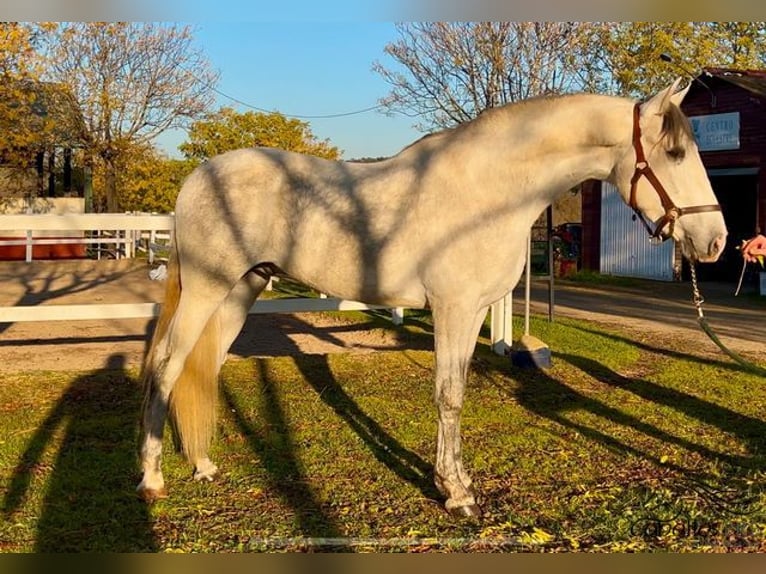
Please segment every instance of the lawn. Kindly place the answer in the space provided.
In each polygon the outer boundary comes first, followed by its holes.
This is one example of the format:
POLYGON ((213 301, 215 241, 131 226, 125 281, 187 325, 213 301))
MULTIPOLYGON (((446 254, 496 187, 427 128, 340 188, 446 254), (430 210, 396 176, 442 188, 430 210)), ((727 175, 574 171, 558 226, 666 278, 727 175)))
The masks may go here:
POLYGON ((393 327, 376 313, 353 313, 343 317, 401 331, 411 350, 372 353, 241 359, 227 363, 222 371, 219 428, 212 454, 221 471, 214 483, 196 483, 167 433, 164 466, 170 497, 148 506, 134 495, 139 478, 136 451, 141 394, 137 371, 115 368, 89 372, 3 373, 0 394, 3 430, 0 436, 0 552, 193 552, 288 551, 420 552, 435 551, 690 551, 701 552, 766 550, 766 382, 719 355, 710 359, 686 353, 683 342, 656 347, 627 333, 606 331, 588 323, 558 318, 554 324, 534 317, 532 331, 552 348, 553 367, 545 370, 520 369, 490 352, 484 335, 473 360, 463 417, 464 460, 479 492, 484 515, 481 521, 458 521, 447 515, 432 482, 436 424, 431 379, 434 356, 429 349, 430 328, 427 314, 411 314, 403 327, 393 327))

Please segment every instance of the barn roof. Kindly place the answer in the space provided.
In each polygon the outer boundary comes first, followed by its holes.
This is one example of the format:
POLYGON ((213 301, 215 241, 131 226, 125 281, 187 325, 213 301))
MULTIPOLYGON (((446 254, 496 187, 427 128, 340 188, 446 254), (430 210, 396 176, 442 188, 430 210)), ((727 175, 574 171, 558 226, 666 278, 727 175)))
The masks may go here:
POLYGON ((707 78, 712 77, 739 87, 761 98, 766 98, 766 70, 747 70, 724 68, 714 68, 704 68, 701 76, 702 82, 707 78))

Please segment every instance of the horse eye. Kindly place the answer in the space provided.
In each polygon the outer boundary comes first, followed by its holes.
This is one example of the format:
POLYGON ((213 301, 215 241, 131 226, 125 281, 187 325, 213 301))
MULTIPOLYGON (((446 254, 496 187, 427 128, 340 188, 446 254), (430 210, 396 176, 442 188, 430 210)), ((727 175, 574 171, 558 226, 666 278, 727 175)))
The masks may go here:
POLYGON ((680 161, 684 159, 685 155, 685 149, 678 147, 673 147, 675 148, 668 149, 666 153, 672 159, 676 161, 680 161))

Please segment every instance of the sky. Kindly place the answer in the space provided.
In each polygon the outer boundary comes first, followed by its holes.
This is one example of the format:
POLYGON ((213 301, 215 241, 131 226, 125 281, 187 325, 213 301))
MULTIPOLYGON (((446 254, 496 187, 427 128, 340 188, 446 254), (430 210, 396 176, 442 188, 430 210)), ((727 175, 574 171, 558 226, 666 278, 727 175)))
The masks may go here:
MULTIPOLYGON (((205 52, 213 68, 221 73, 217 91, 251 106, 269 111, 275 111, 306 121, 317 139, 327 139, 342 151, 342 159, 391 156, 423 134, 412 127, 416 120, 402 115, 387 115, 377 110, 334 118, 313 117, 348 113, 376 106, 381 98, 389 94, 392 87, 371 67, 376 60, 388 67, 395 67, 395 62, 383 52, 386 45, 399 38, 393 22, 325 22, 277 21, 273 22, 193 22, 195 44, 205 52)), ((177 146, 187 138, 185 132, 166 133, 157 140, 158 147, 178 158, 177 146)), ((215 108, 229 105, 242 113, 252 108, 218 94, 215 108)))

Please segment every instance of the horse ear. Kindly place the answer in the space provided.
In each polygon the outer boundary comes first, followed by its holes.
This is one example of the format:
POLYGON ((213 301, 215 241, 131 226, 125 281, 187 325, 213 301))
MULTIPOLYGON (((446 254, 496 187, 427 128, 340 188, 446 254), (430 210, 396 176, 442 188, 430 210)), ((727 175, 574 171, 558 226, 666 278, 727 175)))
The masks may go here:
POLYGON ((653 111, 660 116, 665 113, 671 104, 680 105, 690 86, 678 91, 678 87, 682 81, 682 77, 678 77, 669 87, 655 95, 644 104, 644 109, 653 111))
POLYGON ((679 107, 689 90, 691 86, 691 81, 683 88, 679 90, 677 87, 681 80, 681 78, 678 78, 673 85, 674 89, 672 94, 670 98, 673 104, 679 107))

